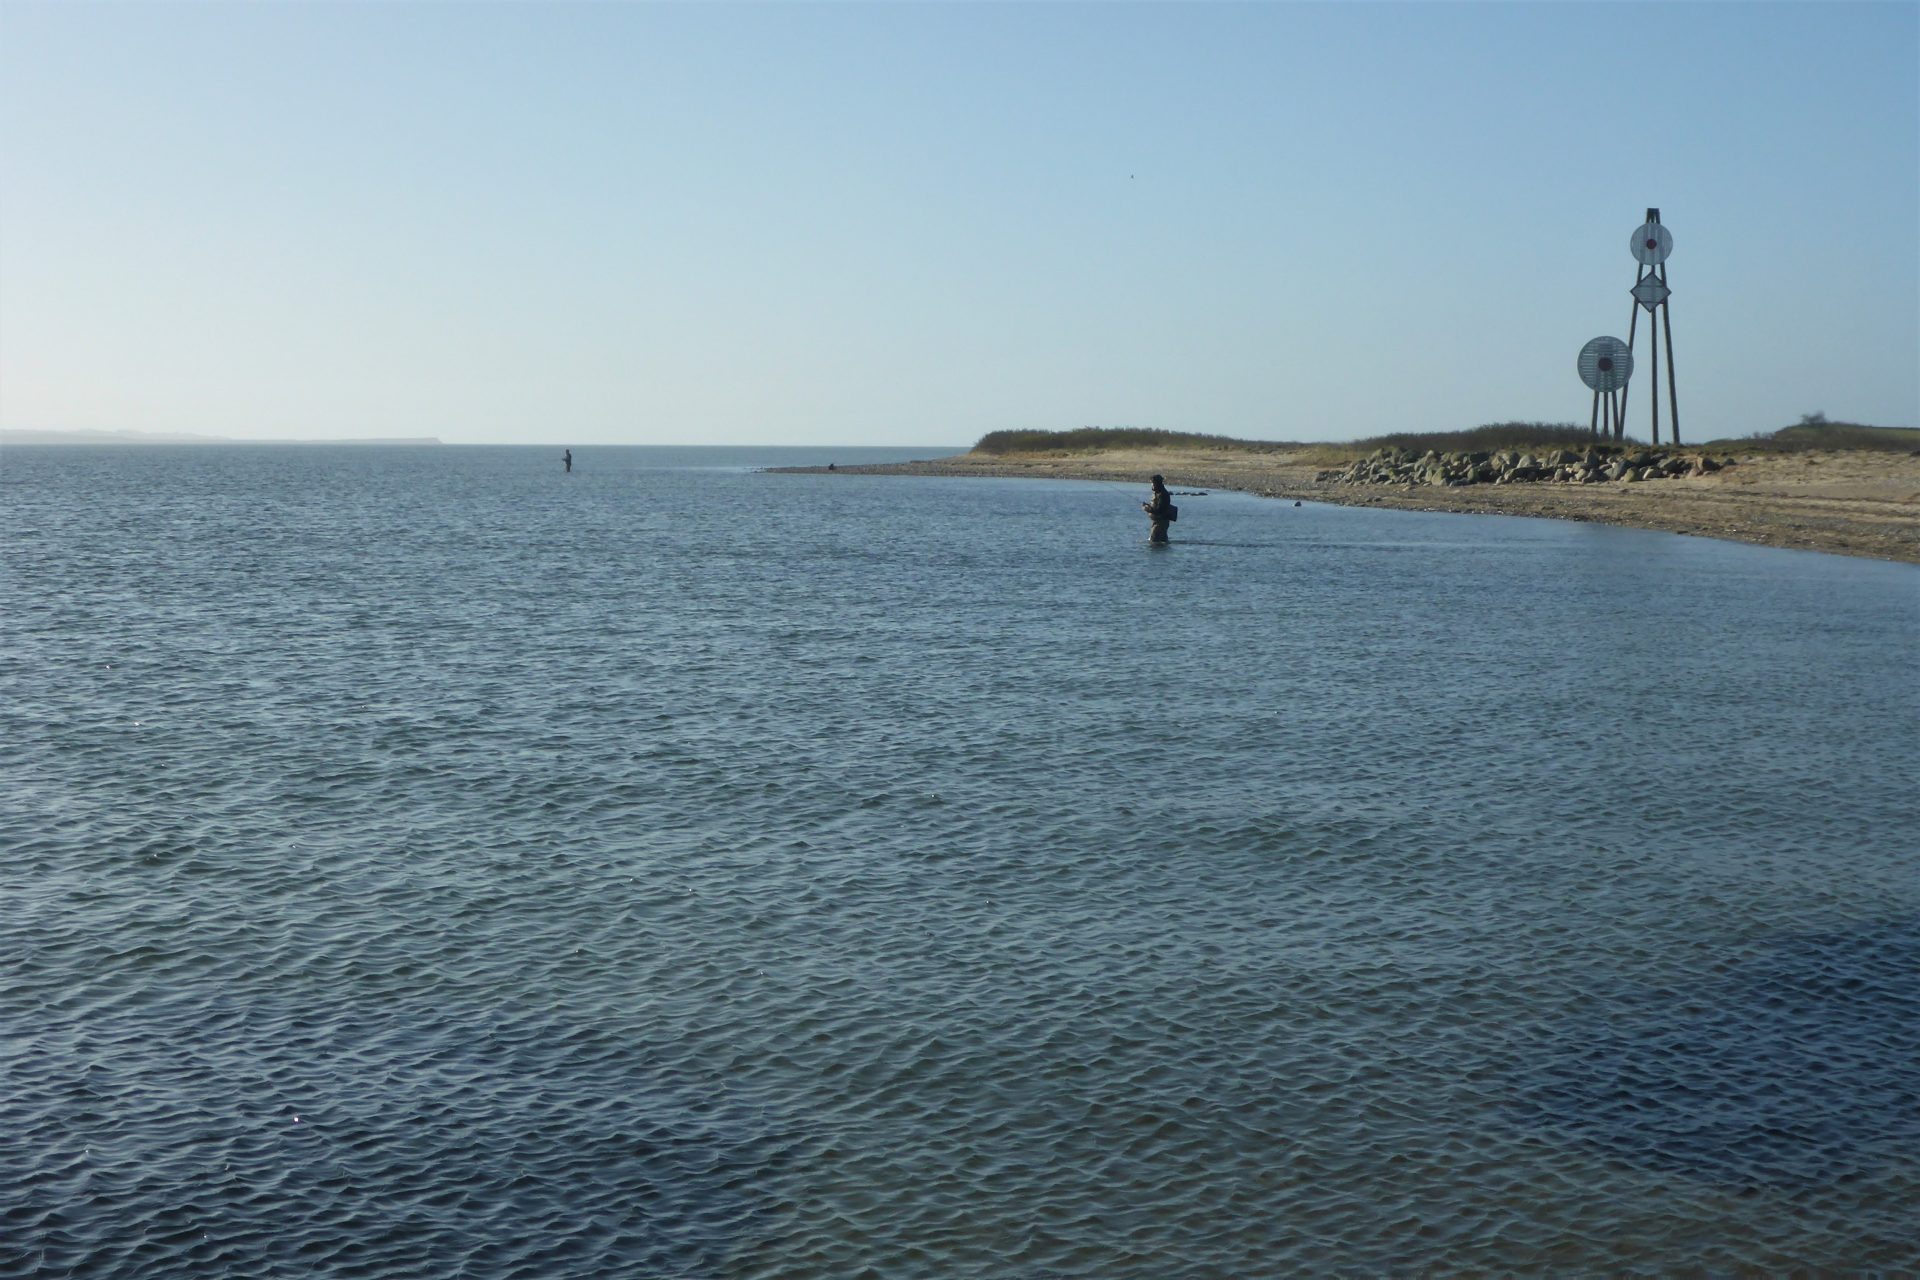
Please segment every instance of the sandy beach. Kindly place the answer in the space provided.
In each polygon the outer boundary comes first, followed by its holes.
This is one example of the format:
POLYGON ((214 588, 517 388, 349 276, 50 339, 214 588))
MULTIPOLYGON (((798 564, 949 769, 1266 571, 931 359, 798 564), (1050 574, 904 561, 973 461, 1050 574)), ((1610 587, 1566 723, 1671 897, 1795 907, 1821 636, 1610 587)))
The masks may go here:
POLYGON ((1351 484, 1318 480, 1317 475, 1357 455, 1324 447, 1268 453, 1200 449, 1004 455, 971 453, 917 462, 836 468, 836 474, 976 475, 1140 482, 1159 472, 1174 489, 1236 489, 1271 497, 1350 505, 1581 520, 1776 546, 1920 563, 1920 455, 1862 450, 1781 453, 1704 450, 1715 457, 1733 457, 1734 464, 1714 474, 1636 483, 1475 485, 1455 487, 1351 484))

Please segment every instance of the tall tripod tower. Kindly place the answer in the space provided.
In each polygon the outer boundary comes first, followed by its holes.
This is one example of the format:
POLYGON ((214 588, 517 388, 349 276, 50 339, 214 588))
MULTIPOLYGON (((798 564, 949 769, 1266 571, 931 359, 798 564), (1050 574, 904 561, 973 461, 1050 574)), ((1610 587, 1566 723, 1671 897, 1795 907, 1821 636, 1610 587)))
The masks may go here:
MULTIPOLYGON (((1630 354, 1637 334, 1638 316, 1643 308, 1649 315, 1651 443, 1660 443, 1659 383, 1659 342, 1661 323, 1663 319, 1672 444, 1680 444, 1673 358, 1668 284, 1665 263, 1672 250, 1672 236, 1660 220, 1658 208, 1648 208, 1645 223, 1634 231, 1629 247, 1638 265, 1636 283, 1631 292, 1634 301, 1627 344, 1630 354)), ((1615 419, 1615 439, 1624 435, 1624 416, 1615 419)), ((1623 414, 1626 390, 1622 391, 1623 414)))

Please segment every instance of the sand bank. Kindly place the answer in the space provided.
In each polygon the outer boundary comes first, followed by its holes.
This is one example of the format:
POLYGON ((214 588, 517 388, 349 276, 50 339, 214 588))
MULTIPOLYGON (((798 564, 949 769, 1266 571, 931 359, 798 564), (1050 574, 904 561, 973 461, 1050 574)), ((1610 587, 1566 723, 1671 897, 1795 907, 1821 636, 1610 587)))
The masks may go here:
POLYGON ((1239 489, 1266 496, 1349 505, 1582 520, 1776 546, 1920 563, 1920 456, 1888 452, 1732 453, 1736 464, 1712 475, 1631 483, 1474 485, 1458 487, 1368 485, 1322 481, 1316 475, 1349 459, 1325 448, 1279 453, 1177 450, 988 456, 972 453, 918 462, 840 467, 836 474, 976 475, 1139 482, 1157 471, 1175 488, 1239 489))

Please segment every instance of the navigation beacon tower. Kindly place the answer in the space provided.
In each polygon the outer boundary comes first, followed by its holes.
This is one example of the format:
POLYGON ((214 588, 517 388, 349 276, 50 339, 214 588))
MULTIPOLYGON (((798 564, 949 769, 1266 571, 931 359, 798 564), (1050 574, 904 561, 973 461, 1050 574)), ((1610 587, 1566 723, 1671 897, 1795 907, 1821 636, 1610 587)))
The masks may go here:
MULTIPOLYGON (((1636 283, 1630 293, 1634 300, 1627 343, 1628 373, 1631 369, 1631 354, 1637 333, 1638 316, 1643 308, 1649 313, 1651 444, 1660 443, 1659 386, 1659 332, 1663 318, 1672 444, 1680 444, 1670 317, 1670 295, 1665 264, 1673 245, 1672 235, 1661 222, 1658 208, 1647 208, 1645 223, 1634 231, 1629 246, 1638 266, 1636 283)), ((1615 416, 1615 440, 1624 434, 1624 420, 1615 416)), ((1628 387, 1623 380, 1621 388, 1621 407, 1623 412, 1628 387)))

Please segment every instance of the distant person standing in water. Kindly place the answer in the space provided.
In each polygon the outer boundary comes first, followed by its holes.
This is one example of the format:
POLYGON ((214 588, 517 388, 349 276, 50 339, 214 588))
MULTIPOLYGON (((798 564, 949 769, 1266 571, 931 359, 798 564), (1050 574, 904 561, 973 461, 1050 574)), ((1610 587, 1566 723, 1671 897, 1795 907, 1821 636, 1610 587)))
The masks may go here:
POLYGON ((573 461, 570 449, 568 449, 563 452, 563 461, 565 472, 570 473, 573 465, 573 461))
POLYGON ((1155 474, 1151 479, 1151 498, 1142 505, 1142 510, 1149 515, 1151 523, 1150 542, 1164 544, 1168 542, 1168 525, 1174 518, 1175 509, 1161 475, 1155 474))

